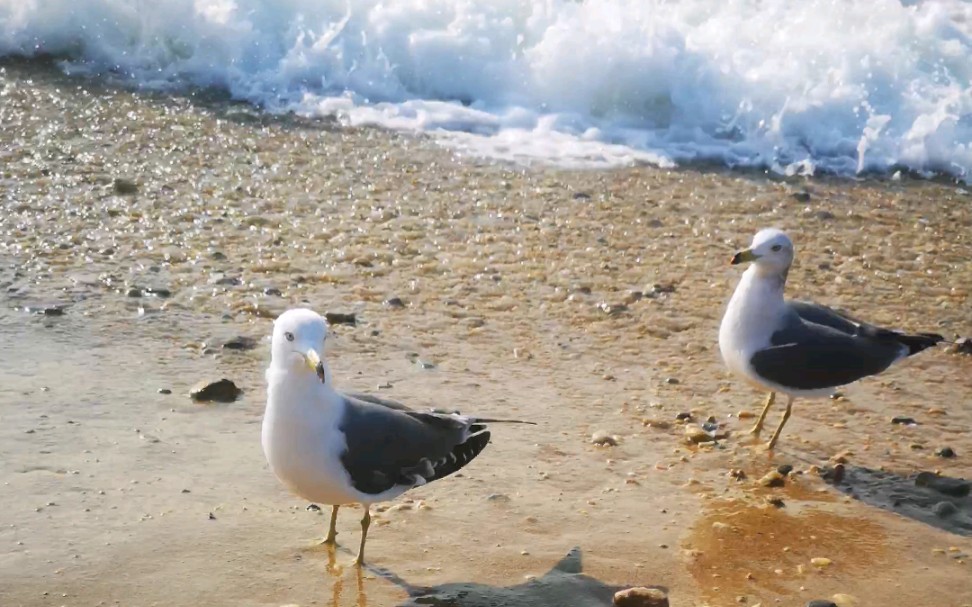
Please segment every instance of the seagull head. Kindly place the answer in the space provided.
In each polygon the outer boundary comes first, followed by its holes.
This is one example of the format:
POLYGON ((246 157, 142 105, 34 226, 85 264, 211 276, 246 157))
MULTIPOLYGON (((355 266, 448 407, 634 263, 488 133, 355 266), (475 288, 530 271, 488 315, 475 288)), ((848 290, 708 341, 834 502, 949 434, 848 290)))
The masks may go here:
POLYGON ((321 316, 309 309, 292 309, 283 313, 274 321, 271 350, 271 365, 290 371, 316 374, 322 383, 329 383, 330 372, 323 360, 323 351, 328 332, 326 322, 321 316))
POLYGON ((754 237, 749 248, 738 252, 732 257, 731 264, 735 265, 748 262, 752 262, 761 270, 774 273, 785 273, 791 265, 794 257, 794 249, 792 241, 783 231, 775 228, 768 228, 759 231, 754 237))

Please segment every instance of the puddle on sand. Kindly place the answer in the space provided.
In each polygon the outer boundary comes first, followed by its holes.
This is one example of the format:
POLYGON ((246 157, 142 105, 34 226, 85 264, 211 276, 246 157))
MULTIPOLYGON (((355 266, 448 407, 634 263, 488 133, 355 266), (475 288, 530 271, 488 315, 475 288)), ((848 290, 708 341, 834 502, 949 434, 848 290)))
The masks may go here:
POLYGON ((810 559, 827 558, 832 562, 825 568, 830 572, 858 574, 879 563, 885 556, 885 531, 880 525, 863 518, 843 516, 815 507, 794 507, 778 508, 768 505, 756 506, 740 499, 714 502, 696 524, 684 545, 690 561, 688 567, 703 596, 717 604, 732 604, 737 596, 791 595, 810 577, 817 574, 817 569, 810 559))
POLYGON ((907 476, 863 467, 852 466, 846 468, 839 482, 835 482, 833 470, 828 470, 825 476, 837 489, 869 505, 884 509, 958 535, 972 536, 972 481, 935 475, 927 472, 907 476))

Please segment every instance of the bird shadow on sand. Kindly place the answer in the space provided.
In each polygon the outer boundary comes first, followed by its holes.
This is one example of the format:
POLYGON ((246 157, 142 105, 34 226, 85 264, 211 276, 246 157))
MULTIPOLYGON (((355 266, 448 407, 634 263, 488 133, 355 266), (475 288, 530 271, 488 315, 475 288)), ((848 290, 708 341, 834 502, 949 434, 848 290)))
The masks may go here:
POLYGON ((972 536, 972 481, 936 475, 930 472, 922 472, 912 475, 904 476, 889 472, 854 466, 824 470, 822 476, 829 483, 842 492, 869 505, 878 507, 958 535, 972 536))
MULTIPOLYGON (((413 586, 388 569, 366 565, 368 570, 378 576, 397 585, 408 593, 409 598, 397 607, 419 607, 423 606, 450 607, 563 607, 567 605, 574 607, 606 607, 612 605, 613 597, 617 591, 629 587, 611 585, 584 574, 581 549, 575 547, 549 571, 542 576, 517 585, 502 587, 470 582, 458 582, 432 586, 413 586)), ((650 586, 666 592, 666 588, 659 586, 650 586)))

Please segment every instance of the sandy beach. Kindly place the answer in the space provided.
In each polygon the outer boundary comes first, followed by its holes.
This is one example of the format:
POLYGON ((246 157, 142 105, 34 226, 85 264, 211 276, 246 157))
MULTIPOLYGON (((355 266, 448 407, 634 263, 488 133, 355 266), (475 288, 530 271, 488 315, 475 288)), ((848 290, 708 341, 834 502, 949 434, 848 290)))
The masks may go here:
MULTIPOLYGON (((936 348, 842 391, 841 399, 798 400, 777 451, 768 455, 745 434, 764 396, 727 373, 716 346, 719 319, 740 273, 727 259, 762 226, 784 227, 797 245, 788 293, 842 308, 877 324, 956 336, 972 336, 972 188, 942 181, 771 177, 758 172, 644 167, 590 171, 513 166, 457 155, 423 137, 270 114, 206 95, 160 96, 62 75, 50 64, 6 61, 0 72, 0 337, 0 606, 385 606, 410 604, 407 589, 465 582, 504 588, 542 577, 576 546, 592 586, 665 586, 673 606, 803 605, 814 598, 836 600, 841 607, 879 605, 972 606, 972 536, 956 524, 947 530, 868 503, 828 483, 819 473, 836 462, 908 478, 923 470, 972 479, 972 358, 936 348), (357 325, 335 325, 328 358, 339 388, 377 392, 418 407, 440 406, 488 416, 524 418, 539 425, 497 427, 490 447, 465 470, 379 508, 368 543, 372 569, 351 568, 360 510, 342 511, 336 554, 314 545, 326 531, 326 515, 286 492, 268 469, 259 445, 271 320, 297 305, 356 315, 357 325), (231 378, 245 393, 231 404, 197 404, 187 396, 194 383, 231 378), (729 436, 715 444, 687 444, 683 413, 700 424, 711 416, 729 436), (784 464, 794 467, 783 487, 764 487, 759 479, 784 464), (255 340, 252 350, 222 347, 239 336, 255 340), (591 444, 596 431, 616 436, 615 447, 591 444), (917 425, 891 424, 894 416, 912 417, 917 425), (957 457, 935 455, 947 445, 957 457)), ((782 405, 767 420, 775 428, 782 405)))

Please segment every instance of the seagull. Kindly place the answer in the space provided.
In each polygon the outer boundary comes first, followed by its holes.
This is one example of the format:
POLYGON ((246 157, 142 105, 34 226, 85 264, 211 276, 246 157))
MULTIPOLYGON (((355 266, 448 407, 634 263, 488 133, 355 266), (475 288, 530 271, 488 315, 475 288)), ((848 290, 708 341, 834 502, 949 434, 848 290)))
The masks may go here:
POLYGON ((321 355, 328 335, 326 320, 309 309, 291 309, 275 319, 271 345, 271 361, 266 373, 268 396, 262 428, 262 446, 271 470, 284 485, 303 499, 332 506, 329 528, 324 544, 336 545, 336 523, 339 506, 356 502, 364 507, 361 541, 355 563, 359 567, 363 562, 372 504, 394 499, 408 490, 445 477, 463 468, 483 451, 491 438, 485 423, 533 423, 516 420, 500 420, 472 417, 439 409, 417 412, 398 402, 363 394, 344 394, 333 389, 331 374, 321 355))
POLYGON ((794 258, 794 247, 789 237, 780 229, 768 228, 757 232, 749 249, 736 253, 731 260, 732 265, 751 262, 731 298, 720 325, 719 344, 722 358, 732 372, 769 393, 763 409, 751 431, 757 437, 778 391, 788 396, 782 420, 767 445, 767 449, 773 449, 790 414, 795 397, 823 397, 832 394, 835 388, 884 371, 897 362, 944 341, 941 335, 926 333, 910 334, 871 325, 818 304, 784 299, 784 289, 788 273, 794 258))

